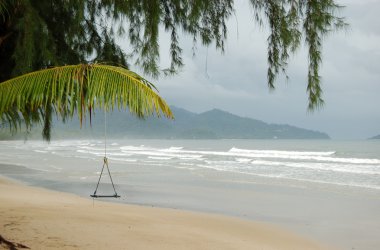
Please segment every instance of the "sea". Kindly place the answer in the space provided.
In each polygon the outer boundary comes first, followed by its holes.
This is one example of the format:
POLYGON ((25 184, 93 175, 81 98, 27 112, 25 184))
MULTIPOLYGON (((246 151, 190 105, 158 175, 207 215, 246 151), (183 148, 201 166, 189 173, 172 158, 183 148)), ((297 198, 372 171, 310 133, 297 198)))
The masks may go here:
MULTIPOLYGON (((380 190, 380 140, 348 141, 324 140, 107 140, 61 140, 48 143, 43 141, 0 141, 0 159, 2 164, 11 164, 21 166, 30 170, 35 170, 34 174, 39 178, 64 180, 66 178, 79 181, 94 180, 98 177, 102 168, 104 156, 107 157, 112 177, 112 166, 115 166, 114 178, 127 175, 131 167, 136 168, 147 166, 157 169, 181 169, 188 172, 205 169, 220 172, 228 172, 241 175, 263 177, 269 182, 273 180, 296 180, 296 181, 380 190)), ((28 177, 27 173, 24 178, 28 177)))

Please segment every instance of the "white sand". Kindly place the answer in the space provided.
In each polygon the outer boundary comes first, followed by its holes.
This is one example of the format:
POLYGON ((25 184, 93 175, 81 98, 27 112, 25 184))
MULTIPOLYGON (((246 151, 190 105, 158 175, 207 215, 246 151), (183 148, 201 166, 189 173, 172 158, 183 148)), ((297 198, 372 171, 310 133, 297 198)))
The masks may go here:
POLYGON ((4 178, 0 178, 0 249, 8 249, 10 244, 21 244, 32 249, 304 249, 326 249, 316 243, 274 226, 217 215, 197 213, 178 210, 108 203, 86 199, 70 194, 57 192, 39 188, 26 186, 4 178))

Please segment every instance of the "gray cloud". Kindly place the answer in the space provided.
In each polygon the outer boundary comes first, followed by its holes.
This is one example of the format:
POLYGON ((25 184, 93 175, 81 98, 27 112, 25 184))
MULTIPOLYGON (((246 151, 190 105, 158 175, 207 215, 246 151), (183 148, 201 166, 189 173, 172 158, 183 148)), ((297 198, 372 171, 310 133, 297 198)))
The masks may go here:
MULTIPOLYGON (((305 49, 301 49, 290 61, 288 73, 291 81, 287 82, 283 77, 278 79, 276 90, 272 92, 268 90, 266 77, 267 63, 266 29, 255 27, 247 1, 239 2, 237 9, 237 18, 232 18, 229 23, 229 36, 226 46, 226 53, 222 55, 212 47, 207 49, 199 46, 196 57, 192 56, 192 42, 190 38, 185 36, 181 36, 181 42, 184 52, 185 67, 179 75, 160 79, 157 83, 160 92, 170 104, 185 108, 191 111, 200 112, 213 108, 218 108, 244 116, 255 118, 274 123, 285 123, 329 133, 334 138, 345 138, 349 139, 366 138, 380 133, 380 96, 380 22, 377 21, 380 10, 380 1, 362 1, 346 0, 341 3, 347 6, 341 14, 346 17, 351 26, 347 31, 334 34, 325 39, 323 54, 323 66, 321 72, 323 80, 324 97, 326 104, 322 109, 313 113, 307 112, 307 96, 306 91, 307 69, 307 55, 305 49)), ((161 62, 164 67, 168 65, 168 35, 162 35, 160 40, 161 52, 161 62)))

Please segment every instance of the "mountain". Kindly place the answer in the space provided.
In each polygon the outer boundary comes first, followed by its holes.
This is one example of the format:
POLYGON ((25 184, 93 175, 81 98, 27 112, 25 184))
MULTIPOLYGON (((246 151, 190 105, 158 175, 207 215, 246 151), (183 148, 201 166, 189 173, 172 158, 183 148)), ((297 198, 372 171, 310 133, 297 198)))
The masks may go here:
POLYGON ((376 136, 374 136, 368 139, 380 139, 380 134, 376 136))
POLYGON ((194 129, 195 128, 209 131, 215 134, 217 138, 230 139, 329 139, 328 135, 323 133, 304 129, 288 125, 268 124, 262 121, 250 118, 245 118, 217 109, 213 109, 213 110, 202 113, 196 116, 192 123, 188 124, 194 129))
MULTIPOLYGON (((138 138, 161 139, 330 139, 326 133, 304 129, 289 125, 269 124, 259 120, 241 117, 218 109, 214 109, 203 113, 198 114, 176 107, 171 107, 176 120, 160 119, 155 117, 151 117, 144 119, 137 119, 127 112, 116 111, 112 113, 107 114, 107 137, 112 138, 138 138)), ((85 123, 82 129, 80 129, 78 118, 65 124, 57 122, 54 123, 52 138, 56 139, 71 138, 96 138, 104 136, 104 114, 101 112, 97 112, 92 118, 92 127, 85 123)), ((29 135, 32 138, 39 137, 40 129, 29 135)), ((0 138, 4 138, 4 130, 0 134, 0 138)), ((9 129, 5 134, 9 133, 9 129)))

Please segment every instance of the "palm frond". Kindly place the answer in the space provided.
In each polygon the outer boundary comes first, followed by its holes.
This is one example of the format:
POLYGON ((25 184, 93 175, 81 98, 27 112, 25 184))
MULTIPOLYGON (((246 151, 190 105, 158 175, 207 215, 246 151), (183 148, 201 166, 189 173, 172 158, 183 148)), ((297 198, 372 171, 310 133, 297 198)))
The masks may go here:
POLYGON ((33 72, 0 83, 0 118, 8 122, 12 128, 18 128, 23 120, 28 128, 34 123, 44 121, 45 127, 48 131, 44 131, 44 138, 50 140, 50 130, 45 126, 50 126, 51 115, 55 112, 63 121, 77 114, 81 122, 86 118, 86 114, 95 109, 104 109, 108 111, 116 108, 121 109, 129 108, 130 112, 140 117, 155 115, 159 117, 163 115, 169 118, 173 118, 173 114, 166 103, 158 94, 153 84, 137 74, 124 68, 99 64, 79 64, 51 68, 33 72))

